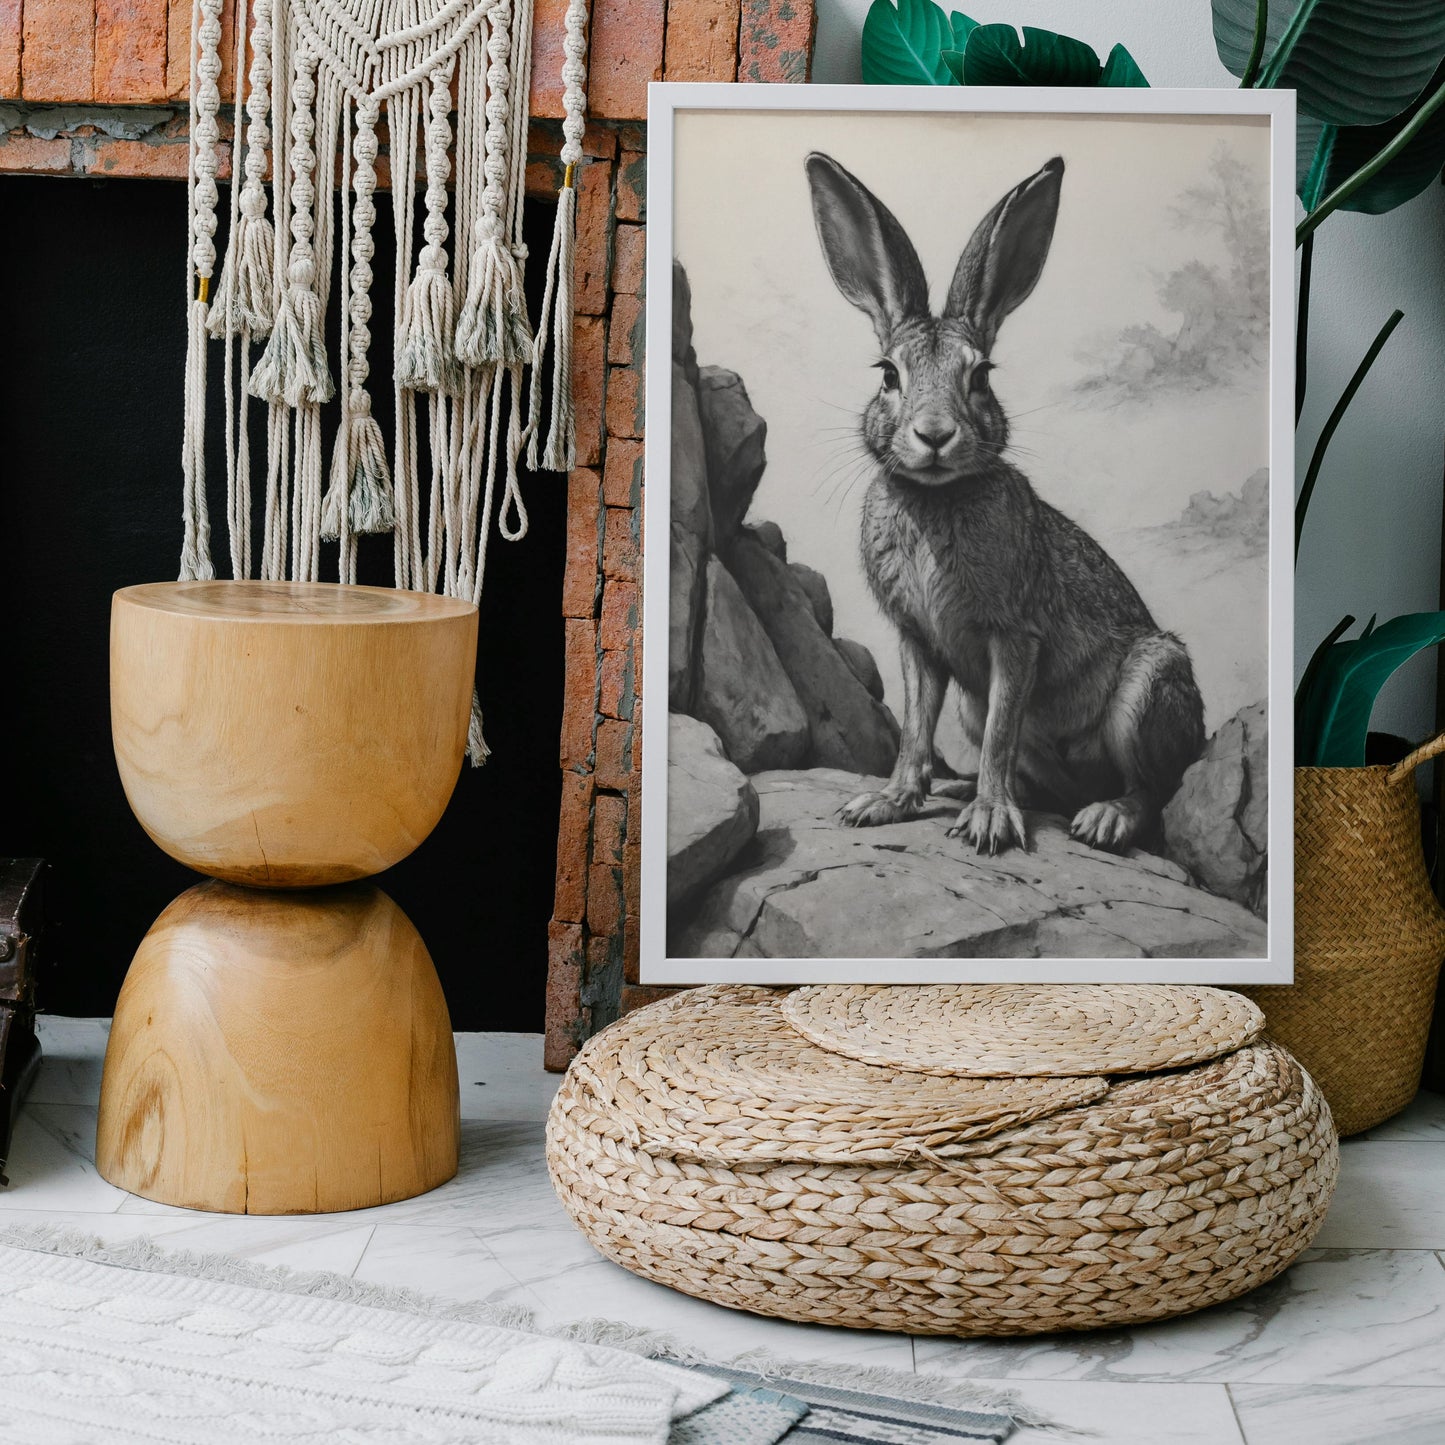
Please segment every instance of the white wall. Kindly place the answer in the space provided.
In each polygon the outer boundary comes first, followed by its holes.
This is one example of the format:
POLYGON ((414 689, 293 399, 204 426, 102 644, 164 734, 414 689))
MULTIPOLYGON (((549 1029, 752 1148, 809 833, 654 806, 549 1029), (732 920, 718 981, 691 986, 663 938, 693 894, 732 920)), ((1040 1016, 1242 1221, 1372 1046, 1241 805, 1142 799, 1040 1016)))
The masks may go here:
MULTIPOLYGON (((1376 331, 1395 305, 1406 314, 1333 441, 1312 505, 1297 576, 1296 672, 1322 637, 1347 611, 1362 619, 1439 607, 1442 475, 1441 402, 1445 389, 1445 193, 1437 186, 1383 218, 1338 214, 1325 223, 1316 239, 1311 316, 1308 399, 1300 432, 1298 474, 1301 481, 1319 428, 1376 331)), ((1038 25, 1084 38, 1103 56, 1116 41, 1124 42, 1154 86, 1235 86, 1214 52, 1208 0, 966 0, 960 8, 979 21, 1038 25)), ((859 39, 869 0, 817 0, 819 18, 814 80, 828 84, 859 81, 859 39)), ((1403 670, 1382 696, 1373 725, 1419 739, 1432 731, 1434 717, 1434 655, 1426 653, 1403 670)))

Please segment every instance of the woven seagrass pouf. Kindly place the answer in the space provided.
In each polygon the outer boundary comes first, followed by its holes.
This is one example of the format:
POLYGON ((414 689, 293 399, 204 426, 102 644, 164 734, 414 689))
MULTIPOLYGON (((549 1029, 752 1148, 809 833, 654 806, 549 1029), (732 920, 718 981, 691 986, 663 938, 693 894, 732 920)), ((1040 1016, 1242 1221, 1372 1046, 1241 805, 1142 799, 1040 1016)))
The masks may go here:
POLYGON ((793 1031, 778 990, 716 985, 683 993, 633 1013, 588 1042, 568 1072, 548 1118, 547 1153, 553 1184, 572 1219, 602 1254, 639 1275, 725 1306, 797 1320, 925 1334, 1011 1335, 1120 1326, 1168 1317, 1237 1297, 1280 1273, 1310 1242, 1323 1220, 1337 1178, 1338 1144, 1323 1096, 1286 1050, 1263 1038, 1190 1066, 1123 1076, 945 1078, 835 1054, 793 1031))

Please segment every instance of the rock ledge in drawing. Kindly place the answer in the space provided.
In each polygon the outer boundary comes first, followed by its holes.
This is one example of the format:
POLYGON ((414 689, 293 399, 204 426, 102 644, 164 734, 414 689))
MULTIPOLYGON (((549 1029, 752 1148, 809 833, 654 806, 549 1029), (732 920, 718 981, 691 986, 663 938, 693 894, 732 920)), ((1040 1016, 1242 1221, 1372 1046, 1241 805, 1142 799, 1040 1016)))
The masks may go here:
POLYGON ((764 772, 750 779, 758 797, 757 833, 721 876, 669 913, 670 952, 673 956, 831 958, 868 957, 1009 958, 1059 957, 1168 958, 1264 956, 1265 925, 1247 909, 1192 885, 1183 867, 1148 854, 1111 855, 1072 841, 1063 818, 1029 813, 1030 851, 979 857, 968 843, 945 835, 959 804, 938 798, 914 821, 887 826, 852 830, 839 825, 836 812, 854 793, 879 786, 878 780, 830 769, 764 772))

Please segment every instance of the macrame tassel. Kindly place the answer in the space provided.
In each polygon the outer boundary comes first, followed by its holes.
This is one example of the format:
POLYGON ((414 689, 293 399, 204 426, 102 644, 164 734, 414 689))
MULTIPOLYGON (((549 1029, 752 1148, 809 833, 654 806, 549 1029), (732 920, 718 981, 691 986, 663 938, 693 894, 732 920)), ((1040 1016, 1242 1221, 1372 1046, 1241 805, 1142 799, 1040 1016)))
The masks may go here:
POLYGON ((483 734, 483 718, 478 694, 474 688, 467 740, 467 757, 472 767, 480 767, 490 758, 490 751, 483 734))
POLYGON ((394 376, 399 387, 415 391, 455 395, 462 381, 455 351, 456 313, 454 290, 446 273, 446 253, 429 245, 423 249, 416 274, 406 294, 394 376))
POLYGON ((308 402, 325 403, 336 393, 325 353, 321 304, 313 289, 316 268, 310 258, 294 255, 289 270, 290 284, 280 300, 267 346, 251 375, 250 394, 262 400, 281 402, 293 408, 308 402))
POLYGON ((516 256, 506 241, 497 216, 487 213, 476 224, 477 244, 470 262, 467 297, 456 326, 456 355, 461 361, 474 366, 530 364, 533 352, 533 339, 525 305, 521 275, 516 256))
POLYGON ((392 482, 382 433, 370 410, 369 396, 363 393, 352 399, 353 409, 334 453, 329 490, 323 505, 321 537, 333 541, 342 536, 341 499, 347 507, 348 530, 353 534, 378 534, 392 532, 395 522, 392 482))
POLYGON ((263 340, 271 333, 274 319, 274 229, 265 212, 264 192, 252 193, 248 187, 241 198, 241 213, 235 234, 229 243, 208 320, 208 329, 213 336, 247 335, 254 340, 263 340))
POLYGON ((216 576, 210 553, 210 530, 206 492, 203 419, 206 385, 206 332, 208 307, 204 295, 207 283, 202 279, 202 296, 190 302, 188 314, 187 360, 185 394, 185 429, 183 443, 183 540, 178 575, 180 581, 211 580, 216 576))

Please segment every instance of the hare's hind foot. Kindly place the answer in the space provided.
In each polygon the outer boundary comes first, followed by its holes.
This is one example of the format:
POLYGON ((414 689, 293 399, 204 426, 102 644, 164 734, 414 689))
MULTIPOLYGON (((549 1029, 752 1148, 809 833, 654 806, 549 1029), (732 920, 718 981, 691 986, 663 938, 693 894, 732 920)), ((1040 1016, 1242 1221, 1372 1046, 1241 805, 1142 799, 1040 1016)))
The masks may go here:
POLYGON ((1022 812, 1013 800, 976 797, 964 806, 955 822, 947 831, 949 837, 962 836, 974 844, 976 852, 996 855, 1015 845, 1024 851, 1028 850, 1027 832, 1022 812))
POLYGON ((920 813, 927 795, 921 788, 886 789, 859 794, 839 808, 839 817, 844 826, 865 827, 882 826, 912 819, 920 813))
POLYGON ((1077 840, 1102 850, 1118 852, 1128 848, 1143 829, 1146 819, 1146 807, 1143 800, 1132 794, 1115 799, 1089 804, 1075 815, 1070 826, 1070 834, 1077 840))

